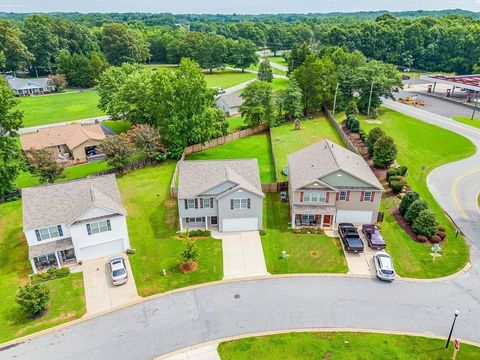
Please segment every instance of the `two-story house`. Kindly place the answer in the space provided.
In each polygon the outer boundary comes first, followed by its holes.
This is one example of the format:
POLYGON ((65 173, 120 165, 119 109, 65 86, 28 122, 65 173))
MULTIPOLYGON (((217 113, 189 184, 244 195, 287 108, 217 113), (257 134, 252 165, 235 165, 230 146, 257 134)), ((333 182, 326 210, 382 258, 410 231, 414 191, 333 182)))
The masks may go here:
POLYGON ((258 230, 262 228, 262 204, 264 195, 261 187, 258 164, 256 159, 244 159, 240 160, 182 161, 178 164, 179 183, 178 188, 178 203, 180 227, 180 231, 193 228, 216 229, 222 232, 258 230))
POLYGON ((368 224, 377 222, 377 218, 382 194, 385 190, 366 162, 361 156, 327 140, 323 140, 288 156, 289 191, 292 226, 307 226, 330 227, 342 222, 348 222, 356 224, 368 224))
POLYGON ((22 189, 23 223, 23 230, 29 246, 29 257, 34 273, 38 272, 53 266, 59 267, 70 264, 75 264, 80 261, 118 254, 126 251, 130 246, 126 218, 126 211, 122 204, 116 180, 115 175, 105 175, 55 184, 33 187, 22 189))

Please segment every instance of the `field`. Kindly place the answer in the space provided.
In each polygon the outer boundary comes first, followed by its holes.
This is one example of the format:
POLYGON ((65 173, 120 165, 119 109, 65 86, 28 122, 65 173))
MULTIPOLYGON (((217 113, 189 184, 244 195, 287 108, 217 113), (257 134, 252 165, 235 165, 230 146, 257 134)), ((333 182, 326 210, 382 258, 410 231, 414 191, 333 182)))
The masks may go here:
POLYGON ((245 82, 254 79, 257 75, 247 72, 243 72, 232 70, 219 71, 215 70, 213 73, 205 72, 205 77, 208 87, 220 87, 226 89, 245 82))
POLYGON ((280 56, 275 56, 277 57, 271 56, 265 58, 268 60, 268 61, 276 63, 280 65, 287 66, 289 66, 288 65, 284 58, 280 56))
POLYGON ((128 131, 132 126, 131 122, 125 121, 112 121, 106 120, 102 122, 103 125, 111 130, 117 134, 120 134, 128 131))
POLYGON ((243 117, 241 116, 237 116, 229 118, 228 117, 228 121, 229 125, 228 130, 230 133, 236 131, 240 130, 241 128, 245 126, 243 117))

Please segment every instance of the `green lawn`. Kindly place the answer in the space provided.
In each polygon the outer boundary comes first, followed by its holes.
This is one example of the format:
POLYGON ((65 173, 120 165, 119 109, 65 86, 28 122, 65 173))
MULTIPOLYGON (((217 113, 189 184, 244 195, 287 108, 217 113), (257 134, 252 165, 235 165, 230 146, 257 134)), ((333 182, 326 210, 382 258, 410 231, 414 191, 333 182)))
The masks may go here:
POLYGON ((295 234, 288 229, 289 217, 289 205, 280 201, 280 197, 278 193, 267 193, 263 205, 263 217, 264 229, 267 234, 261 237, 264 254, 268 271, 272 274, 299 273, 346 273, 348 269, 341 245, 338 238, 332 238, 325 235, 313 234, 295 234), (284 249, 289 256, 286 260, 281 258, 281 254, 284 249))
MULTIPOLYGON (((421 197, 429 203, 429 207, 437 214, 437 218, 441 225, 447 228, 447 240, 442 246, 442 257, 438 258, 433 262, 430 253, 431 244, 422 244, 414 242, 400 227, 389 213, 397 206, 398 199, 392 198, 382 201, 382 206, 386 216, 384 221, 381 225, 387 244, 387 248, 395 260, 396 269, 400 276, 419 278, 432 278, 450 275, 462 269, 469 259, 469 250, 462 236, 455 238, 455 229, 431 194, 426 183, 426 178, 429 172, 440 165, 465 158, 475 153, 475 146, 467 139, 457 134, 390 110, 384 109, 379 119, 382 123, 381 127, 386 133, 394 138, 399 151, 397 160, 400 164, 409 167, 407 180, 412 189, 420 193, 421 197), (427 167, 422 177, 422 166, 427 167)), ((377 125, 366 124, 364 117, 361 121, 362 128, 367 132, 377 125)), ((336 119, 341 119, 343 115, 339 114, 336 119)))
MULTIPOLYGON (((366 360, 386 359, 405 360, 438 360, 442 359, 447 360, 451 359, 453 351, 453 345, 446 351, 445 340, 401 335, 345 332, 305 332, 303 333, 289 333, 247 338, 220 343, 218 350, 221 360, 247 360, 254 359, 287 360, 308 359, 315 360, 336 359, 351 360, 359 359, 366 360)), ((480 358, 480 348, 462 343, 458 356, 459 360, 471 360, 480 358)))
POLYGON ((261 181, 264 183, 271 183, 275 182, 275 174, 273 160, 271 154, 271 147, 268 133, 261 133, 258 134, 239 139, 226 144, 222 145, 188 156, 188 160, 200 160, 229 159, 257 158, 259 166, 261 181))
POLYGON ((46 312, 39 318, 33 320, 25 317, 15 302, 17 288, 28 281, 28 276, 32 271, 28 256, 28 247, 22 231, 22 219, 21 200, 0 204, 0 296, 2 305, 0 307, 0 343, 63 323, 81 317, 85 312, 85 307, 82 274, 78 273, 64 278, 46 282, 51 292, 51 299, 46 312))
POLYGON ((257 74, 253 74, 248 72, 243 72, 234 70, 230 70, 218 71, 216 69, 213 73, 205 72, 205 77, 208 87, 220 87, 226 89, 245 82, 255 78, 257 74))
POLYGON ((223 271, 222 246, 220 240, 209 238, 197 240, 200 254, 198 270, 187 275, 179 271, 180 255, 184 247, 183 242, 174 238, 178 227, 178 215, 176 199, 170 197, 169 187, 175 167, 175 162, 169 161, 162 164, 133 171, 119 178, 118 182, 122 197, 123 203, 128 213, 127 221, 130 239, 132 247, 136 249, 136 254, 129 256, 138 291, 141 296, 146 296, 186 286, 223 279, 223 271), (167 275, 162 277, 162 269, 167 269, 167 275))
POLYGON ((472 126, 478 128, 480 128, 480 120, 479 118, 475 118, 472 120, 471 121, 471 117, 457 116, 455 116, 451 118, 453 119, 464 124, 472 126))
POLYGON ((272 87, 274 91, 285 90, 287 86, 289 79, 281 78, 274 78, 272 82, 272 87))
POLYGON ((23 126, 26 127, 43 125, 67 121, 76 120, 105 115, 97 106, 99 100, 99 96, 96 92, 90 91, 40 96, 21 97, 18 109, 24 111, 23 126))
POLYGON ((282 56, 278 56, 274 57, 275 56, 268 56, 270 57, 266 57, 266 58, 268 61, 276 63, 280 65, 287 66, 288 66, 287 62, 285 60, 282 56))
POLYGON ((282 169, 287 166, 287 159, 288 155, 295 152, 323 139, 328 139, 343 146, 342 140, 332 126, 325 117, 319 117, 312 120, 303 120, 301 123, 301 130, 295 130, 292 121, 281 126, 272 128, 272 137, 273 149, 275 153, 276 162, 279 181, 286 181, 287 177, 282 174, 282 169))
POLYGON ((119 134, 127 132, 132 126, 131 122, 125 121, 111 121, 107 120, 102 122, 102 124, 117 134, 119 134))
POLYGON ((240 130, 245 126, 243 117, 241 116, 238 116, 234 117, 228 118, 228 124, 229 122, 228 130, 230 133, 233 132, 240 130))
MULTIPOLYGON (((285 71, 275 68, 272 65, 272 70, 273 74, 278 75, 284 75, 284 77, 287 73, 287 71, 285 71)), ((247 69, 252 70, 258 71, 259 69, 259 63, 255 64, 257 65, 252 65, 247 69)))

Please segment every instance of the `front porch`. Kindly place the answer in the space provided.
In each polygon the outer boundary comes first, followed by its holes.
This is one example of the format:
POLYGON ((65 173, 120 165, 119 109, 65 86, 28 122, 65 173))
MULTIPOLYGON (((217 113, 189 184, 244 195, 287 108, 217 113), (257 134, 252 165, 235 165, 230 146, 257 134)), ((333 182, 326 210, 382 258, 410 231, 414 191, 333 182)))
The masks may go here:
POLYGON ((214 230, 218 229, 218 216, 207 216, 205 217, 193 217, 181 218, 179 222, 180 222, 180 232, 186 231, 188 228, 189 230, 196 229, 209 230, 214 229, 214 230))
POLYGON ((315 206, 293 205, 291 213, 292 228, 305 227, 310 227, 331 228, 335 222, 335 206, 315 206))
POLYGON ((67 266, 72 266, 77 264, 76 256, 71 238, 69 238, 38 245, 30 247, 29 252, 29 257, 32 267, 33 273, 40 273, 46 271, 51 267, 55 267, 59 268, 67 266))

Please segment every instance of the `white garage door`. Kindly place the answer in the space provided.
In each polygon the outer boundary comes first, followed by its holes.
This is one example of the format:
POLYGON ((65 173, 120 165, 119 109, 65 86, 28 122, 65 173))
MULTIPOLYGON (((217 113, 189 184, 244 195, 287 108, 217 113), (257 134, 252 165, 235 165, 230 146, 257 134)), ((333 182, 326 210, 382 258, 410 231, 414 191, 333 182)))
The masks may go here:
POLYGON ((342 210, 338 210, 337 213, 336 219, 336 223, 340 223, 344 222, 356 224, 369 224, 371 223, 373 214, 372 211, 360 211, 342 210))
POLYGON ((256 217, 253 217, 249 218, 227 219, 223 219, 223 231, 226 232, 243 231, 247 231, 258 230, 258 218, 256 217))
POLYGON ((90 246, 86 247, 80 248, 80 259, 84 260, 88 260, 101 257, 119 254, 125 251, 124 246, 124 242, 122 238, 118 240, 111 241, 104 243, 90 246))

